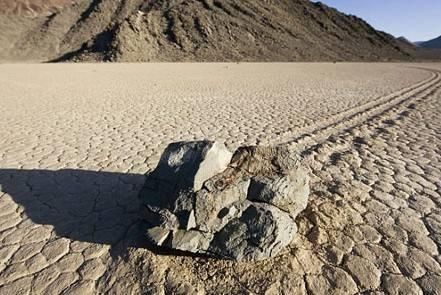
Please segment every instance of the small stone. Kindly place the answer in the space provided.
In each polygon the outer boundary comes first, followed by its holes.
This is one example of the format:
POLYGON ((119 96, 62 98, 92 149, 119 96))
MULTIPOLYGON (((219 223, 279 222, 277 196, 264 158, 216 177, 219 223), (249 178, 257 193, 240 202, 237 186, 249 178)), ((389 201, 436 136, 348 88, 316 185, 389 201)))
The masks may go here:
POLYGON ((170 230, 162 227, 156 226, 157 227, 148 228, 147 231, 147 236, 150 241, 158 245, 158 246, 162 246, 164 242, 169 236, 171 232, 170 230))
POLYGON ((194 214, 194 210, 192 210, 189 215, 187 224, 186 229, 187 230, 189 230, 196 227, 197 224, 196 223, 195 215, 194 214))
POLYGON ((178 230, 173 232, 172 231, 172 236, 170 240, 170 244, 167 244, 168 247, 179 250, 192 252, 205 251, 209 248, 211 240, 213 238, 211 233, 206 233, 199 231, 192 230, 188 231, 184 230, 178 230))

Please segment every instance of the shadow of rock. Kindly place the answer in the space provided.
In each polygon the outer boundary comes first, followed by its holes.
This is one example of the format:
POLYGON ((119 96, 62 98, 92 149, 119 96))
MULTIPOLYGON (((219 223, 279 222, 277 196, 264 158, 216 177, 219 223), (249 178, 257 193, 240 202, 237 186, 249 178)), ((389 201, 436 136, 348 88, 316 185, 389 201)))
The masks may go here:
MULTIPOLYGON (((144 175, 89 171, 68 169, 55 171, 45 170, 30 170, 0 169, 0 190, 10 195, 15 202, 23 207, 22 217, 31 219, 33 223, 45 225, 52 225, 57 235, 68 238, 72 240, 89 242, 102 244, 115 245, 124 238, 127 232, 139 224, 139 205, 138 194, 145 180, 144 175)), ((133 238, 130 243, 136 243, 133 238)))

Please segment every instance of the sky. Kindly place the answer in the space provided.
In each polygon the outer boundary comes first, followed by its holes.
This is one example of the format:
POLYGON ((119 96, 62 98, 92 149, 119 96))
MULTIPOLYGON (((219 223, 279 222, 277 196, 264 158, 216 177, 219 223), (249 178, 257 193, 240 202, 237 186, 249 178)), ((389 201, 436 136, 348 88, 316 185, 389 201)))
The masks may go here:
POLYGON ((378 30, 384 31, 398 37, 403 36, 412 41, 426 41, 432 39, 441 35, 441 0, 322 0, 320 1, 347 14, 353 14, 365 20, 371 25, 378 30))

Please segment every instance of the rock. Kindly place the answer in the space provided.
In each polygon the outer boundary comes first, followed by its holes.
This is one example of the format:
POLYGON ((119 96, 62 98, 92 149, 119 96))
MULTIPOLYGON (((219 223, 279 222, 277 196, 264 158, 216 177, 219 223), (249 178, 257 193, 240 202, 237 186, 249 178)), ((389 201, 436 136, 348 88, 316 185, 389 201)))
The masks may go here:
POLYGON ((206 254, 222 258, 247 261, 264 259, 276 255, 293 240, 297 232, 295 217, 306 208, 309 192, 309 177, 306 170, 301 166, 296 156, 286 147, 241 147, 233 154, 221 143, 205 141, 183 142, 170 144, 163 153, 156 169, 148 175, 140 194, 143 205, 143 216, 147 224, 146 234, 149 240, 158 246, 201 254, 206 254))
POLYGON ((180 250, 185 251, 193 252, 197 253, 199 249, 208 249, 210 245, 210 241, 214 238, 212 234, 196 230, 192 230, 188 231, 184 230, 176 230, 172 232, 170 243, 166 245, 171 248, 180 250))
POLYGON ((224 257, 233 257, 238 260, 259 260, 273 256, 273 252, 277 253, 289 244, 297 231, 296 224, 290 216, 276 207, 265 204, 253 203, 242 214, 240 218, 236 218, 231 221, 216 234, 209 248, 209 252, 224 257))

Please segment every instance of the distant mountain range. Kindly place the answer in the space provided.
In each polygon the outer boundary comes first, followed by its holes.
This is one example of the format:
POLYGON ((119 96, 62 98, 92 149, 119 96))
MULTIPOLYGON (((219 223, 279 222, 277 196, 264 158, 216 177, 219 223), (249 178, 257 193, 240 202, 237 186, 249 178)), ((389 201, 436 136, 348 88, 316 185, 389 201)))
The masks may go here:
POLYGON ((421 47, 426 48, 433 48, 431 49, 437 48, 441 48, 441 36, 438 37, 428 41, 416 42, 414 43, 421 47))
POLYGON ((122 61, 127 62, 150 61, 370 61, 411 60, 415 58, 417 49, 412 43, 377 30, 358 17, 344 14, 319 2, 315 3, 307 0, 103 0, 3 0, 0 5, 0 60, 67 61, 122 61))

